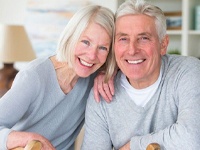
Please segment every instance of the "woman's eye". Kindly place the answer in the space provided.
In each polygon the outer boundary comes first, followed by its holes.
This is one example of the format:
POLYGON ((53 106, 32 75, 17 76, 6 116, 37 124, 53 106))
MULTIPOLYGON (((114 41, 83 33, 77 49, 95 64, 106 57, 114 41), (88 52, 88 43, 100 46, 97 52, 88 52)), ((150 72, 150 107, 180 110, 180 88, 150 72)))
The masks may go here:
POLYGON ((82 40, 81 42, 89 46, 90 44, 90 42, 86 40, 82 40))
POLYGON ((107 47, 100 46, 99 49, 104 50, 108 51, 107 50, 107 47))

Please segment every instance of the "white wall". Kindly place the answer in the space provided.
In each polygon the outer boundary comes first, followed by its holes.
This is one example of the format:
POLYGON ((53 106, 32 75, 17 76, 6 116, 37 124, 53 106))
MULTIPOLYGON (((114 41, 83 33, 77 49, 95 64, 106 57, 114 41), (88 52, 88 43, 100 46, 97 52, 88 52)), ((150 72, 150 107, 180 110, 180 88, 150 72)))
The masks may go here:
MULTIPOLYGON (((2 31, 1 26, 1 24, 18 24, 24 24, 25 17, 26 13, 26 8, 28 1, 29 0, 0 0, 0 35, 2 31)), ((86 0, 80 1, 82 0, 75 0, 78 1, 84 2, 83 1, 87 2, 91 4, 97 4, 110 8, 114 13, 117 7, 117 1, 121 1, 119 0, 86 0)), ((24 62, 17 62, 16 64, 15 62, 15 67, 18 69, 24 68, 23 67, 27 64, 24 62)), ((0 59, 0 68, 2 67, 2 63, 0 59)), ((44 1, 46 0, 42 0, 40 1, 44 1)))
POLYGON ((7 24, 23 24, 25 15, 25 9, 27 1, 28 0, 16 0, 18 1, 12 0, 0 0, 0 23, 7 24))
POLYGON ((89 2, 92 2, 90 3, 101 5, 109 8, 114 12, 115 12, 118 6, 118 0, 89 0, 89 2))
MULTIPOLYGON (((23 24, 25 16, 26 5, 28 1, 29 0, 16 0, 18 1, 12 0, 0 0, 0 23, 7 24, 23 24)), ((117 1, 119 0, 83 0, 90 3, 97 4, 107 7, 108 7, 112 10, 115 11, 117 7, 117 1)), ((82 0, 78 0, 76 1, 80 1, 82 0)))

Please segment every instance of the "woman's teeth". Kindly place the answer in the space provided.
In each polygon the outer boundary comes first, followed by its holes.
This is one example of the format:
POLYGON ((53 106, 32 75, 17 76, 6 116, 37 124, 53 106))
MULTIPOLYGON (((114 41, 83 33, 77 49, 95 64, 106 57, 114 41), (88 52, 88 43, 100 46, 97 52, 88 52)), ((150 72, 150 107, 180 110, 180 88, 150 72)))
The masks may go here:
POLYGON ((86 66, 90 67, 94 64, 90 64, 80 59, 81 64, 86 66))

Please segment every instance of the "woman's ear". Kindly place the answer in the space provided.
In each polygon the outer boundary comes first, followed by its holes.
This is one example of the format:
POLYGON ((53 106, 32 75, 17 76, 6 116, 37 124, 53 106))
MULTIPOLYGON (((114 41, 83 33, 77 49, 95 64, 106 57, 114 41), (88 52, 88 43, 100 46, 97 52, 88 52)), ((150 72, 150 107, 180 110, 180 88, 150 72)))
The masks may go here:
POLYGON ((169 41, 169 36, 167 35, 165 35, 161 42, 161 52, 160 53, 161 55, 165 55, 166 54, 169 41))

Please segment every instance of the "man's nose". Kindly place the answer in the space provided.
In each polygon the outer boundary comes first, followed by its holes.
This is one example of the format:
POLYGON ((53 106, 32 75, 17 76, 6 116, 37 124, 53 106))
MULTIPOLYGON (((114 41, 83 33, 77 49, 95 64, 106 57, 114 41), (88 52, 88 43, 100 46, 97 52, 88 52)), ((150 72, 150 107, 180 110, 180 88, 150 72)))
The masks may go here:
POLYGON ((139 46, 137 42, 135 41, 133 41, 129 43, 129 54, 132 55, 133 55, 139 51, 139 46))

